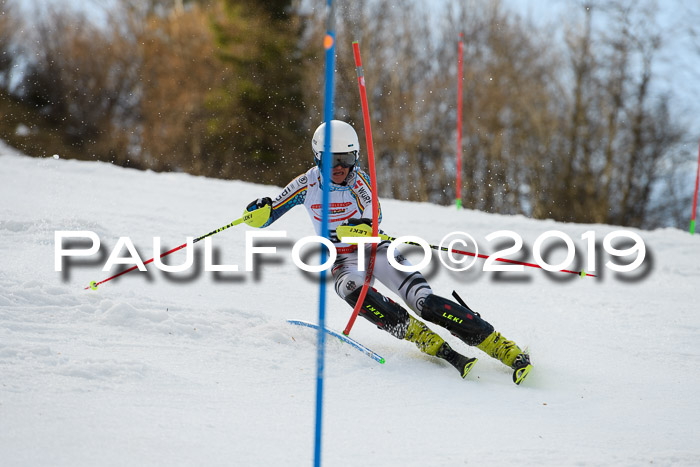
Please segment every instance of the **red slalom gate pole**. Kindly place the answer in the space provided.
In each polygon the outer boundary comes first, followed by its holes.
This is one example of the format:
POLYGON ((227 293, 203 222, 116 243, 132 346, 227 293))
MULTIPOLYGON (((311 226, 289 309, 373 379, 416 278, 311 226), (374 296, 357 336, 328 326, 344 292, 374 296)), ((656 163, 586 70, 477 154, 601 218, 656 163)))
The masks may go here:
POLYGON ((461 206, 462 195, 461 197, 462 173, 462 105, 463 83, 463 34, 459 33, 460 38, 458 46, 458 86, 457 109, 457 140, 456 169, 456 206, 458 210, 461 206))
POLYGON ((696 221, 697 204, 698 196, 698 189, 700 185, 700 145, 699 143, 698 158, 698 165, 696 179, 694 198, 692 212, 690 227, 690 234, 693 235, 695 231, 696 221))
MULTIPOLYGON (((367 99, 367 95, 363 70, 358 41, 353 41, 353 50, 360 94, 368 157, 368 162, 370 174, 370 181, 372 188, 372 236, 377 237, 379 220, 378 205, 377 186, 371 127, 367 99)), ((377 244, 373 243, 364 282, 361 291, 360 295, 349 321, 343 333, 349 335, 365 298, 371 282, 375 261, 377 248, 377 244)))

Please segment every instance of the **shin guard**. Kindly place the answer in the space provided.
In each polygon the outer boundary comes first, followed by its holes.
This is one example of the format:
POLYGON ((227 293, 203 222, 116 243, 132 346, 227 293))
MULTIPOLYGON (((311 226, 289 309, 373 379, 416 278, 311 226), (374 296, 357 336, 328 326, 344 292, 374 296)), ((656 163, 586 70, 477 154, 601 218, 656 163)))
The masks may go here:
MULTIPOLYGON (((388 332, 399 339, 404 339, 410 322, 409 313, 399 305, 381 294, 372 288, 370 288, 367 293, 361 308, 359 314, 374 324, 379 328, 388 332)), ((355 306, 359 297, 361 290, 360 286, 344 298, 353 307, 355 306)))
POLYGON ((433 294, 426 297, 423 305, 422 316, 426 320, 437 324, 444 327, 457 337, 469 345, 475 346, 483 342, 494 330, 493 326, 469 309, 446 299, 433 294))

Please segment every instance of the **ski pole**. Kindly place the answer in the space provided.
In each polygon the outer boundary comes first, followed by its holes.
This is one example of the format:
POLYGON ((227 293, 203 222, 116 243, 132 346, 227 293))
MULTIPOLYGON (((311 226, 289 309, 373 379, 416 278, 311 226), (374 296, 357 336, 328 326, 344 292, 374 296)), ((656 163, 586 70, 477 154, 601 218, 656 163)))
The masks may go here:
MULTIPOLYGON (((271 206, 267 205, 252 212, 247 212, 241 217, 235 220, 229 224, 194 239, 193 244, 229 228, 247 221, 252 221, 253 224, 260 223, 264 223, 264 219, 268 218, 271 210, 271 206)), ((135 265, 130 268, 120 272, 110 277, 98 282, 92 281, 89 286, 85 287, 84 290, 91 289, 96 290, 98 286, 134 270, 139 267, 135 265)), ((187 246, 187 242, 166 252, 161 254, 158 258, 162 258, 187 246)), ((148 260, 143 263, 145 265, 154 261, 155 257, 148 260)))
MULTIPOLYGON (((378 207, 377 185, 371 128, 364 75, 358 41, 352 43, 362 107, 365 133, 367 146, 369 170, 370 170, 370 183, 373 188, 371 192, 372 198, 372 236, 376 237, 378 233, 379 216, 378 207)), ((364 282, 357 302, 350 318, 343 333, 348 336, 361 308, 371 283, 375 262, 377 247, 377 243, 371 244, 371 252, 366 273, 364 282)))
MULTIPOLYGON (((340 225, 336 230, 338 237, 342 242, 344 238, 356 236, 369 237, 372 232, 366 228, 369 226, 344 226, 340 225)), ((439 251, 449 251, 453 253, 485 259, 489 258, 489 255, 477 254, 470 252, 442 247, 430 244, 430 248, 439 251)), ((495 258, 495 261, 541 269, 543 268, 537 264, 502 258, 495 258)), ((574 271, 564 269, 557 271, 578 275, 582 278, 587 276, 590 277, 596 277, 596 275, 588 273, 584 271, 574 271)), ((397 237, 392 237, 385 234, 378 235, 383 241, 395 241, 397 237)), ((405 244, 417 246, 421 246, 419 243, 406 241, 405 244)))

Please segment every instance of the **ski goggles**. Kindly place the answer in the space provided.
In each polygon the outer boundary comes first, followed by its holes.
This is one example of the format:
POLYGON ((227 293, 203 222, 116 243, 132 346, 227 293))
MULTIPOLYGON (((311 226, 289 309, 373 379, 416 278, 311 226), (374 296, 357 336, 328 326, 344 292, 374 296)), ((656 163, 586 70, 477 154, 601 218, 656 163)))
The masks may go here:
MULTIPOLYGON (((331 164, 332 168, 339 166, 346 168, 352 168, 356 164, 357 158, 357 151, 352 152, 338 153, 332 153, 331 164)), ((323 153, 319 153, 318 162, 319 168, 321 168, 321 163, 323 159, 323 153)))

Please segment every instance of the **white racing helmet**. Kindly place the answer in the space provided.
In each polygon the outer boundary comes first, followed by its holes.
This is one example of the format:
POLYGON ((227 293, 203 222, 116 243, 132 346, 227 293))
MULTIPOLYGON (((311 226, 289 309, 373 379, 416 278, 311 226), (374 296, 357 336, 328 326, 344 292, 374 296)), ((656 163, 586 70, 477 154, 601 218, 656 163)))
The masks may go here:
MULTIPOLYGON (((359 140, 357 134, 351 125, 345 122, 337 120, 331 120, 331 139, 330 150, 332 154, 332 167, 339 165, 352 169, 356 166, 359 156, 359 140)), ((316 129, 312 139, 312 147, 315 162, 321 170, 321 156, 324 150, 325 134, 325 122, 316 129)))

